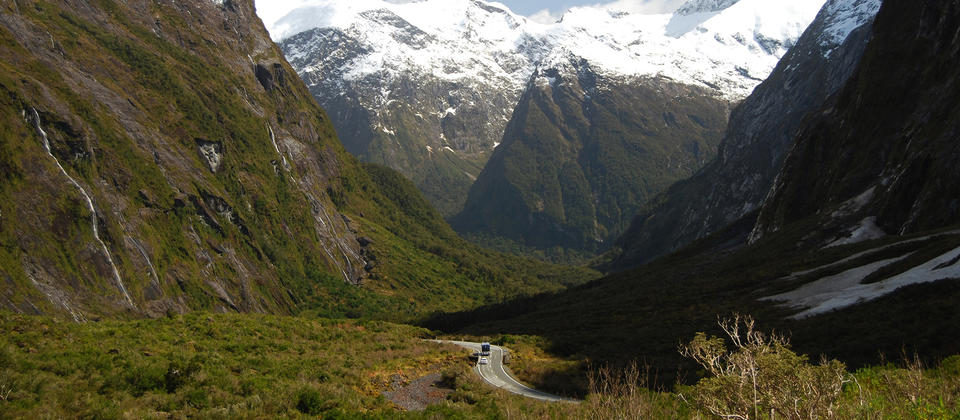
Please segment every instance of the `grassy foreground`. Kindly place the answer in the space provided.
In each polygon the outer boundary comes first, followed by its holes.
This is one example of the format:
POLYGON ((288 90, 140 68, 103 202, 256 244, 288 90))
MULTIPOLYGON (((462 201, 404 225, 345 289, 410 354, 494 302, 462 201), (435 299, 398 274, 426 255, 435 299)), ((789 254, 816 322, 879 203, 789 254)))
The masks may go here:
POLYGON ((166 319, 81 324, 3 313, 0 325, 0 418, 129 418, 193 417, 214 418, 294 416, 337 411, 374 413, 394 410, 378 393, 387 387, 393 375, 416 377, 420 372, 443 369, 462 355, 453 350, 419 340, 426 330, 380 322, 317 320, 259 315, 231 315, 195 313, 166 319))
MULTIPOLYGON (((924 369, 917 363, 880 366, 848 373, 839 362, 810 363, 778 342, 763 340, 732 346, 729 351, 714 338, 699 335, 686 347, 706 354, 719 353, 719 375, 709 375, 696 384, 669 392, 649 391, 643 368, 595 369, 588 373, 589 392, 583 402, 551 404, 512 395, 485 385, 473 373, 462 349, 422 341, 430 332, 420 328, 374 321, 315 319, 261 315, 195 313, 162 319, 133 321, 108 321, 82 324, 0 312, 0 418, 291 418, 320 416, 324 418, 712 418, 719 408, 748 418, 766 418, 775 411, 778 418, 960 418, 960 355, 946 359, 938 368, 924 369), (431 372, 441 372, 450 395, 421 412, 404 412, 380 395, 394 384, 405 383, 431 372), (778 401, 800 395, 815 411, 790 415, 778 401), (755 405, 750 384, 740 372, 758 371, 759 396, 755 405)), ((518 339, 519 355, 537 353, 535 339, 518 339)), ((519 363, 516 373, 538 372, 519 363)))

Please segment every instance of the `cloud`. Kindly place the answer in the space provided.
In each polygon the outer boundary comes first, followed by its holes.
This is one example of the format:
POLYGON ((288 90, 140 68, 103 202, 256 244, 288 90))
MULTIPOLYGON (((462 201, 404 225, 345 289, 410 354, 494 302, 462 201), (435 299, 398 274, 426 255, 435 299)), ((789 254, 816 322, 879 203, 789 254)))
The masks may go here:
MULTIPOLYGON (((583 7, 593 7, 616 11, 623 11, 638 14, 652 14, 671 13, 684 4, 688 0, 606 0, 601 3, 597 3, 583 7)), ((545 24, 551 24, 556 22, 562 18, 566 9, 554 11, 547 9, 543 9, 527 17, 531 20, 545 24)))
POLYGON ((257 14, 261 19, 269 30, 275 23, 294 9, 308 5, 309 0, 254 0, 257 14))
POLYGON ((564 12, 552 12, 548 9, 543 9, 529 16, 529 19, 535 22, 546 24, 551 24, 557 22, 562 16, 564 12))
POLYGON ((645 14, 671 13, 687 1, 683 0, 615 0, 596 5, 610 10, 624 11, 632 13, 645 14))

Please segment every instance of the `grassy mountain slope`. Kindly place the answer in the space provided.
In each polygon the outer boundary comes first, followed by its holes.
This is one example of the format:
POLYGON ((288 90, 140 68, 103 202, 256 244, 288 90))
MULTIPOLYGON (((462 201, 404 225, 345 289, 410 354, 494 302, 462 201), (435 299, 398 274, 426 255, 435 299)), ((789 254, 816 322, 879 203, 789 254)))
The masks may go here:
MULTIPOLYGON (((634 360, 650 367, 660 385, 695 380, 697 368, 676 351, 683 338, 702 330, 720 336, 716 317, 740 313, 752 314, 765 329, 786 333, 799 351, 815 356, 825 354, 856 367, 899 358, 903 352, 916 353, 929 362, 960 352, 957 342, 951 338, 960 332, 955 306, 960 296, 960 282, 953 280, 907 287, 882 298, 809 319, 796 320, 786 319, 800 310, 758 299, 792 290, 805 283, 886 258, 916 251, 931 258, 943 249, 960 246, 960 237, 953 234, 902 247, 791 279, 790 274, 822 267, 868 250, 879 248, 906 238, 898 238, 821 250, 797 248, 796 242, 811 225, 794 226, 789 232, 735 252, 726 247, 728 230, 709 237, 681 251, 637 269, 617 274, 556 294, 548 294, 466 312, 435 317, 428 327, 479 335, 516 334, 543 336, 549 353, 578 361, 590 360, 594 366, 609 363, 620 366, 634 360)), ((577 378, 585 371, 565 371, 577 378)), ((745 240, 745 232, 741 229, 737 240, 745 240)))
POLYGON ((399 174, 361 165, 342 148, 328 120, 267 35, 248 0, 175 4, 142 0, 124 3, 103 0, 84 5, 51 1, 4 4, 0 10, 0 116, 6 129, 0 135, 0 197, 0 305, 21 313, 64 313, 78 320, 98 316, 142 316, 196 310, 290 313, 305 309, 338 314, 409 317, 445 308, 461 308, 580 281, 591 274, 582 270, 564 270, 484 252, 461 241, 399 174), (50 143, 49 155, 43 145, 44 133, 50 143))

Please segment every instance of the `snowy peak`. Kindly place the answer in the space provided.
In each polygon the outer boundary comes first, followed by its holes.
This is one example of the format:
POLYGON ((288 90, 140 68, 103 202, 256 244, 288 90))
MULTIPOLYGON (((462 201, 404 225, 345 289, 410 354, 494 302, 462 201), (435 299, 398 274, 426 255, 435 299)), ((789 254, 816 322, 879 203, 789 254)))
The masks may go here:
MULTIPOLYGON (((742 99, 771 72, 779 59, 796 41, 821 7, 823 0, 692 0, 674 14, 650 15, 615 13, 601 7, 582 7, 570 9, 559 23, 540 24, 515 14, 501 4, 475 0, 424 0, 416 2, 389 2, 382 0, 304 0, 302 5, 274 22, 267 22, 274 40, 285 40, 297 34, 317 28, 337 28, 358 41, 368 53, 349 63, 338 63, 352 70, 340 72, 356 77, 386 71, 391 74, 407 72, 429 74, 448 80, 480 79, 519 89, 537 66, 549 66, 552 61, 574 56, 588 60, 597 68, 613 75, 668 77, 679 82, 708 88, 731 100, 742 99)), ((290 45, 291 61, 297 61, 302 48, 290 45)))
POLYGON ((457 81, 479 78, 503 83, 505 78, 512 82, 512 89, 518 89, 516 80, 525 78, 532 70, 531 61, 535 59, 536 45, 520 27, 528 24, 525 18, 515 15, 499 5, 470 0, 425 0, 418 2, 395 4, 379 0, 362 0, 347 2, 332 0, 317 0, 307 6, 296 9, 272 25, 271 32, 275 39, 281 39, 289 60, 298 65, 300 73, 323 69, 329 73, 332 66, 338 67, 348 80, 357 80, 374 73, 393 78, 402 73, 428 74, 444 80, 457 81), (291 39, 295 35, 315 29, 333 29, 354 40, 364 52, 347 61, 316 54, 316 48, 337 48, 319 40, 291 39), (307 63, 302 60, 317 57, 317 62, 307 63))
POLYGON ((587 68, 599 78, 624 85, 640 85, 652 80, 692 87, 711 97, 728 102, 743 100, 774 68, 782 55, 797 41, 825 0, 752 0, 701 2, 701 10, 719 10, 691 15, 622 13, 603 7, 571 8, 558 23, 542 24, 515 14, 501 4, 478 0, 426 0, 411 2, 373 0, 264 0, 265 24, 318 102, 328 111, 347 150, 364 159, 387 165, 414 179, 438 208, 455 211, 479 172, 477 163, 485 163, 495 145, 503 139, 505 128, 529 82, 550 84, 550 78, 531 78, 537 69, 558 70, 556 80, 576 79, 578 69, 587 68), (432 169, 452 155, 463 160, 452 168, 432 169), (297 7, 280 12, 275 2, 286 2, 297 7))
POLYGON ((690 0, 675 11, 674 15, 684 16, 701 13, 717 12, 726 9, 741 0, 690 0))
POLYGON ((712 89, 727 99, 738 100, 747 96, 773 69, 780 58, 796 42, 823 4, 823 0, 786 0, 775 2, 764 0, 740 0, 736 1, 704 1, 688 4, 689 8, 670 15, 613 14, 599 8, 575 8, 568 12, 561 23, 555 25, 550 44, 554 46, 551 59, 572 55, 582 57, 594 63, 597 68, 627 76, 662 76, 683 83, 712 89), (712 12, 695 13, 694 10, 707 10, 712 12))
POLYGON ((878 12, 881 5, 881 0, 828 0, 822 11, 825 26, 819 38, 820 43, 823 47, 827 57, 833 50, 844 42, 852 31, 873 20, 878 12))
POLYGON ((379 21, 376 11, 383 15, 394 15, 424 31, 440 38, 455 38, 476 35, 482 36, 489 35, 496 39, 499 30, 506 29, 508 33, 522 24, 526 23, 526 19, 511 12, 504 5, 473 0, 424 0, 413 2, 402 2, 378 0, 308 0, 273 22, 265 22, 274 40, 280 41, 302 32, 315 28, 335 27, 345 29, 367 19, 374 23, 384 23, 391 26, 398 22, 393 20, 379 21), (479 27, 483 27, 488 30, 475 31, 479 27))

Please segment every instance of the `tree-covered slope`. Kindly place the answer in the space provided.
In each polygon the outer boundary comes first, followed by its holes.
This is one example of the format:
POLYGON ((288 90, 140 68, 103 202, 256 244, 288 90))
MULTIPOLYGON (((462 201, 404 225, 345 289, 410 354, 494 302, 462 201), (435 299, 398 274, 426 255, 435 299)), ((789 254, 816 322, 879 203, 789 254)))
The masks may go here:
POLYGON ((664 78, 625 78, 608 75, 585 62, 571 59, 571 62, 540 70, 531 80, 507 128, 504 138, 471 190, 464 210, 451 221, 459 232, 502 238, 536 248, 560 247, 595 253, 624 231, 631 219, 645 202, 675 181, 691 175, 713 156, 726 122, 728 103, 697 87, 680 84, 664 78))
POLYGON ((171 3, 146 0, 122 3, 104 0, 86 4, 52 1, 6 3, 0 9, 0 115, 5 129, 0 135, 0 283, 0 305, 19 312, 67 314, 78 320, 95 316, 140 316, 199 309, 288 313, 307 308, 353 314, 404 317, 448 307, 465 307, 515 294, 557 287, 560 275, 572 281, 584 271, 561 271, 514 258, 504 265, 500 257, 465 245, 396 173, 361 166, 344 150, 328 120, 268 36, 249 1, 171 3))

